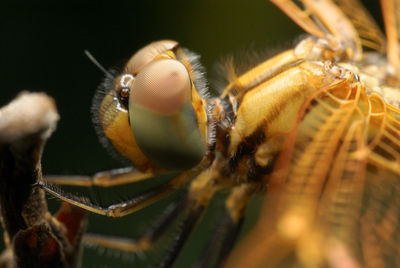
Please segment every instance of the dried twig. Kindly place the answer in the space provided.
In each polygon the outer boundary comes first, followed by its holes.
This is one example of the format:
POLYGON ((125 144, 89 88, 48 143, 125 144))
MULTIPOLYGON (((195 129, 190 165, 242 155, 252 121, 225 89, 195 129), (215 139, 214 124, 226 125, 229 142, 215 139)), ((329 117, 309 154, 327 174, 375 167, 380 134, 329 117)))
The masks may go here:
POLYGON ((54 130, 59 117, 53 99, 42 93, 21 93, 17 98, 0 110, 0 200, 2 224, 5 230, 5 238, 7 249, 0 257, 0 267, 75 267, 79 264, 81 237, 85 224, 84 211, 78 208, 63 204, 56 216, 52 217, 48 211, 43 190, 32 186, 42 177, 40 160, 45 142, 54 130))

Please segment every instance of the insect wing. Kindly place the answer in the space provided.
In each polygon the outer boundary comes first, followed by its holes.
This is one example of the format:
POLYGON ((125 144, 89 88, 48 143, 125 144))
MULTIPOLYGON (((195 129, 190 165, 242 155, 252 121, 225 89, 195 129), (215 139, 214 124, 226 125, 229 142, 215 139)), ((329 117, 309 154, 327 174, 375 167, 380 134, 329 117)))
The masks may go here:
POLYGON ((400 65, 400 53, 399 49, 400 27, 400 0, 382 0, 381 3, 386 34, 387 36, 387 56, 390 63, 396 68, 397 74, 399 73, 400 65))
POLYGON ((400 265, 398 254, 400 247, 400 198, 398 194, 400 187, 400 110, 384 103, 377 95, 367 96, 361 86, 346 89, 340 85, 328 90, 322 90, 304 104, 300 113, 297 126, 288 134, 271 179, 259 220, 249 235, 241 242, 227 262, 227 267, 242 267, 289 267, 301 264, 305 267, 321 267, 326 266, 341 267, 346 263, 350 267, 360 267, 364 263, 380 263, 392 268, 400 265))
POLYGON ((362 45, 380 52, 384 52, 386 48, 385 45, 385 38, 382 32, 366 8, 357 0, 336 0, 335 2, 338 6, 352 23, 358 33, 362 45))

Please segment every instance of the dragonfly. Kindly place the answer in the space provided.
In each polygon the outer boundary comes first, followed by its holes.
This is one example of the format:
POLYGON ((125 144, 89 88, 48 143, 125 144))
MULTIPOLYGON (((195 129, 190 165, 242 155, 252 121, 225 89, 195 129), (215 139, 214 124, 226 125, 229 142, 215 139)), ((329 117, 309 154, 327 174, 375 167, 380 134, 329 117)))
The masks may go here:
POLYGON ((386 37, 359 1, 331 0, 270 0, 310 35, 290 49, 270 58, 239 75, 231 65, 228 69, 230 81, 218 97, 209 97, 198 57, 175 41, 163 40, 149 44, 132 56, 121 73, 104 70, 106 78, 95 95, 93 109, 94 121, 101 137, 121 154, 130 160, 134 168, 117 169, 99 173, 93 176, 50 176, 36 185, 59 199, 94 213, 111 217, 121 217, 133 213, 183 188, 183 194, 169 205, 151 228, 141 237, 134 239, 88 234, 83 238, 86 243, 131 252, 150 250, 176 217, 183 217, 179 231, 159 265, 164 268, 172 266, 186 241, 215 195, 222 191, 229 191, 223 210, 201 258, 195 267, 223 266, 228 267, 357 267, 369 266, 395 267, 400 265, 400 190, 400 65, 399 38, 400 0, 381 0, 386 37), (161 174, 176 174, 172 179, 127 200, 104 206, 62 190, 53 184, 109 187, 149 180, 161 174), (264 195, 263 205, 256 224, 241 242, 235 243, 243 223, 250 198, 257 194, 264 195))

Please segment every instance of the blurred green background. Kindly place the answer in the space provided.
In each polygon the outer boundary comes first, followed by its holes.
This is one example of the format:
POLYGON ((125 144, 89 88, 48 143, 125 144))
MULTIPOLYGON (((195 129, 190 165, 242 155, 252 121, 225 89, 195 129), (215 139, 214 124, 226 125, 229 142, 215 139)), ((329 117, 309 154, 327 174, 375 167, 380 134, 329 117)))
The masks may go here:
MULTIPOLYGON (((156 0, 128 1, 56 1, 15 1, 0 3, 0 47, 1 51, 0 92, 0 106, 6 104, 22 90, 43 91, 55 98, 61 117, 57 129, 46 146, 43 157, 43 170, 45 174, 92 174, 98 171, 118 167, 122 164, 109 156, 99 143, 91 122, 90 111, 92 97, 103 75, 88 59, 83 52, 86 48, 107 68, 122 64, 138 49, 154 40, 171 39, 179 41, 181 45, 201 55, 201 60, 211 81, 224 76, 216 70, 215 66, 228 56, 256 51, 274 50, 292 46, 303 32, 267 0, 255 0, 251 1, 229 0, 164 1, 156 0)), ((141 233, 166 205, 169 199, 128 217, 117 219, 107 219, 101 216, 90 215, 88 230, 94 232, 133 237, 141 233)), ((95 248, 85 249, 83 267, 123 267, 127 266, 146 267, 160 258, 161 252, 139 256, 95 248)), ((210 232, 222 202, 223 194, 214 202, 203 223, 190 238, 184 252, 179 259, 175 267, 187 267, 200 253, 206 234, 210 232)), ((143 187, 118 187, 114 189, 90 189, 84 193, 104 204, 110 204, 133 195, 143 187)), ((379 1, 365 1, 371 11, 379 15, 379 1)), ((54 199, 49 201, 54 212, 59 203, 54 199)), ((67 188, 74 193, 79 190, 67 188)), ((256 214, 256 208, 249 213, 256 214)))

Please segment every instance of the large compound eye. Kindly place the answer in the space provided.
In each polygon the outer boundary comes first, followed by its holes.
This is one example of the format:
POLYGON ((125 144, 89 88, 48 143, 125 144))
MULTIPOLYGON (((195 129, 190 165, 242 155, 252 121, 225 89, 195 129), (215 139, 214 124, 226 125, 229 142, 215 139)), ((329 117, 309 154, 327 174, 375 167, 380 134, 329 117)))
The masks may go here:
POLYGON ((172 115, 178 113, 182 108, 183 104, 189 100, 189 95, 191 88, 191 84, 189 74, 183 65, 179 61, 168 59, 158 60, 151 63, 139 73, 135 80, 131 94, 131 105, 139 104, 144 108, 161 115, 172 115))
POLYGON ((161 40, 163 41, 154 42, 148 45, 141 49, 130 58, 124 69, 123 73, 114 80, 114 87, 120 102, 124 107, 125 109, 129 107, 128 106, 130 91, 131 87, 136 75, 144 68, 155 60, 155 58, 164 52, 169 51, 175 48, 179 44, 175 41, 167 40, 161 40))
POLYGON ((168 59, 161 59, 148 63, 137 75, 132 86, 129 99, 129 114, 131 126, 136 142, 145 155, 157 166, 163 168, 171 170, 182 170, 192 167, 200 162, 205 153, 205 145, 200 133, 196 119, 196 115, 191 103, 191 94, 192 84, 188 72, 183 64, 176 60, 168 59))
POLYGON ((153 61, 155 57, 166 51, 171 50, 179 44, 175 41, 169 40, 163 40, 161 41, 154 42, 148 45, 136 52, 134 56, 130 59, 126 66, 128 73, 131 73, 135 75, 141 71, 147 64, 153 61))

